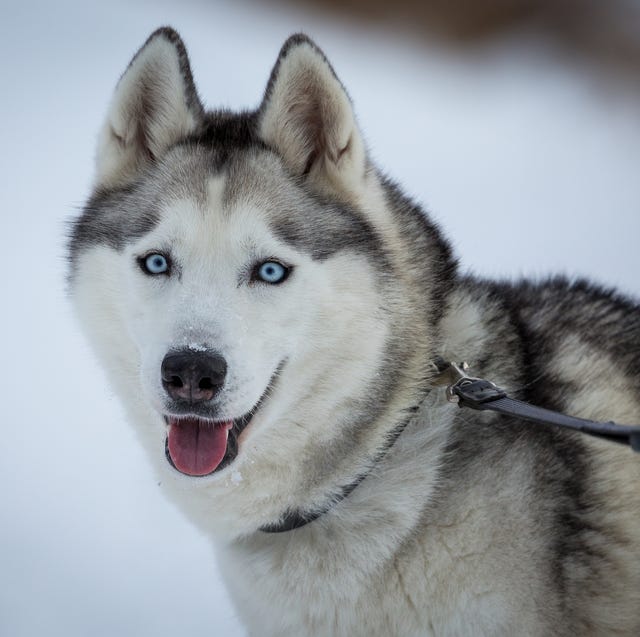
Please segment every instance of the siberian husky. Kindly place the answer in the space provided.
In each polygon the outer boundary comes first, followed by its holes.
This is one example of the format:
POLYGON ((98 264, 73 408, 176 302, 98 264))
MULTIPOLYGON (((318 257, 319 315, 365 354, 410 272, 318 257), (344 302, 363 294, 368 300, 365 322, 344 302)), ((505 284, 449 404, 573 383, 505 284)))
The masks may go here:
POLYGON ((249 634, 257 636, 511 636, 640 635, 640 460, 627 448, 503 416, 460 410, 448 403, 436 378, 434 359, 471 361, 474 373, 490 378, 523 400, 576 415, 629 423, 640 422, 640 310, 629 299, 583 282, 497 283, 461 276, 447 240, 424 212, 374 166, 369 157, 347 93, 320 49, 305 35, 294 35, 284 44, 257 111, 205 111, 197 93, 183 43, 174 31, 165 27, 152 34, 119 80, 99 141, 94 191, 72 230, 70 288, 81 322, 106 369, 168 494, 215 542, 226 583, 249 634))

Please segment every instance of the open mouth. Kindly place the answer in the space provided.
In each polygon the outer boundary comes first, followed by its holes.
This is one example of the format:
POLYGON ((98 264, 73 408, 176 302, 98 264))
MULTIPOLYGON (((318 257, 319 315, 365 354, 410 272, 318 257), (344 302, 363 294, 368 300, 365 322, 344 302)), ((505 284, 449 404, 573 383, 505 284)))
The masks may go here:
POLYGON ((165 444, 165 453, 168 461, 175 469, 189 476, 198 477, 209 475, 229 465, 236 458, 238 451, 237 438, 251 420, 254 411, 236 420, 224 421, 216 421, 195 416, 181 417, 165 416, 168 427, 168 432, 165 444))
POLYGON ((166 414, 165 419, 168 426, 168 432, 165 444, 165 454, 170 464, 181 473, 194 477, 207 476, 228 466, 238 455, 238 439, 273 388, 287 360, 283 360, 273 374, 264 392, 254 407, 247 414, 232 420, 221 421, 194 415, 175 416, 166 414))

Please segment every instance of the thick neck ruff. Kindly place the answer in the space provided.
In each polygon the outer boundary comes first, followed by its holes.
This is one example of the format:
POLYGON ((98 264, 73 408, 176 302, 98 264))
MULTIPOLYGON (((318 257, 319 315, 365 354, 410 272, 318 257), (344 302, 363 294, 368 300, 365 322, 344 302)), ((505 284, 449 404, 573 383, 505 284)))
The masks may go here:
POLYGON ((258 529, 265 533, 280 533, 300 528, 316 520, 330 511, 338 504, 344 500, 363 482, 373 469, 386 455, 417 412, 422 401, 410 409, 410 415, 398 424, 389 436, 387 443, 375 458, 369 470, 356 477, 352 482, 341 487, 338 494, 329 505, 314 511, 303 511, 299 510, 287 511, 278 522, 262 526, 258 529))

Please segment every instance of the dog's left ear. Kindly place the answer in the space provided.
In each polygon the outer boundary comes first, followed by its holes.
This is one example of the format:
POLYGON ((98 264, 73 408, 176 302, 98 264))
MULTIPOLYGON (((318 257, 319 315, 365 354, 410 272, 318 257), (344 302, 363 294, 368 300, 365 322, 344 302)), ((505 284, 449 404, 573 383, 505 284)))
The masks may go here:
POLYGON ((354 197, 362 187, 366 169, 366 155, 363 140, 358 128, 350 99, 321 50, 306 35, 298 34, 291 37, 285 42, 271 75, 259 113, 259 132, 262 139, 282 156, 287 167, 296 175, 306 176, 319 190, 354 197))

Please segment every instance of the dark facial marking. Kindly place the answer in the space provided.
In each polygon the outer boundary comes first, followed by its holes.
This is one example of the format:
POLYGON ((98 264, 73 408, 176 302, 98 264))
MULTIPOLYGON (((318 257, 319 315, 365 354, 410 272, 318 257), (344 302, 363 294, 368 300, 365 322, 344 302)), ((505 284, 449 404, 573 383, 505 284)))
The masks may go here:
POLYGON ((158 209, 153 203, 140 198, 138 190, 134 185, 117 190, 105 192, 99 191, 94 194, 84 208, 82 214, 73 225, 70 243, 70 256, 72 260, 85 249, 100 245, 105 245, 119 251, 128 243, 151 231, 159 221, 158 209))

